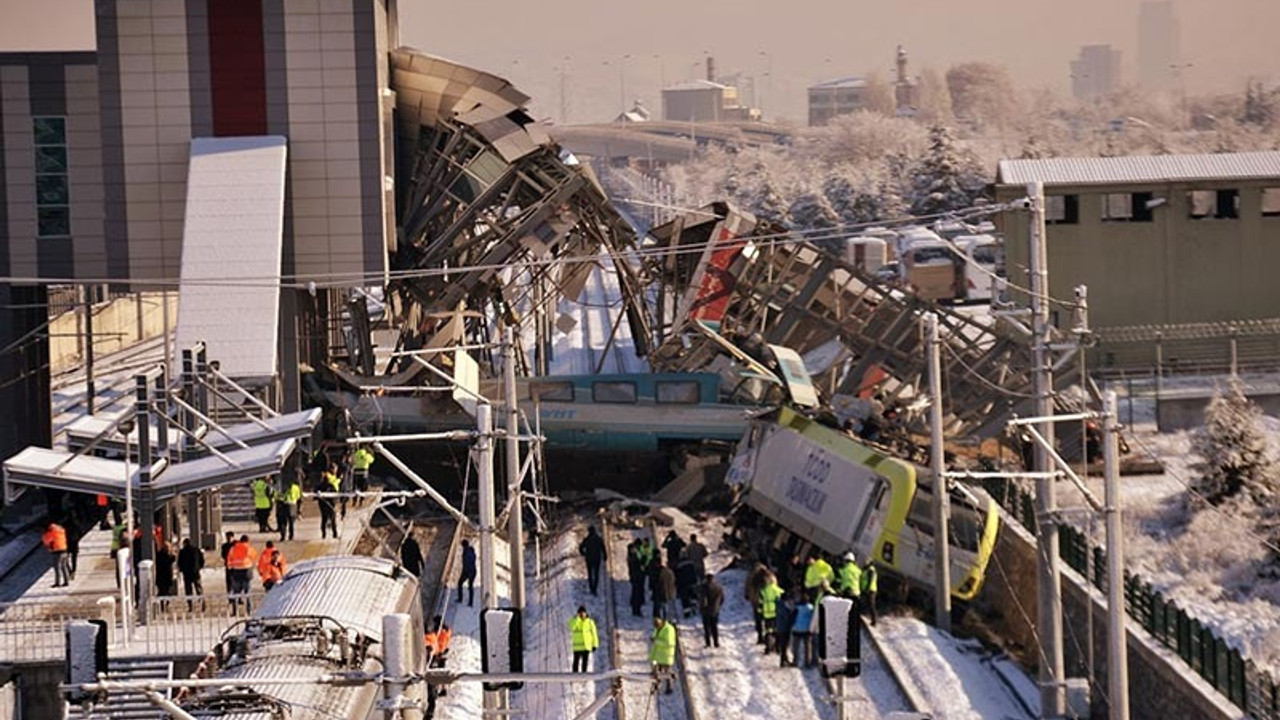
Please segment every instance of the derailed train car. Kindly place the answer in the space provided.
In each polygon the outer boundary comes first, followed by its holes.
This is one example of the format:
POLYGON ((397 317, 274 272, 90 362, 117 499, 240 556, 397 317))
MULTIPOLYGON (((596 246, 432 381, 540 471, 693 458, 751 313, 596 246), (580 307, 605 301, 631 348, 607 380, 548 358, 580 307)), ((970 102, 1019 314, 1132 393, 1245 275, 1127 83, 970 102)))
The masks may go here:
MULTIPOLYGON (((934 567, 933 479, 926 469, 904 462, 784 407, 771 419, 756 420, 740 444, 731 464, 729 481, 744 484, 747 505, 827 553, 837 556, 852 550, 861 560, 872 558, 880 568, 913 584, 932 588, 934 567)), ((997 535, 999 518, 994 502, 984 493, 955 483, 950 490, 949 547, 953 596, 967 601, 979 592, 997 535)))
MULTIPOLYGON (((382 672, 384 659, 383 616, 403 612, 411 615, 412 669, 423 669, 423 628, 417 578, 391 561, 363 556, 330 556, 296 563, 278 586, 272 589, 252 617, 230 628, 213 652, 215 665, 207 669, 213 677, 226 680, 225 685, 180 696, 179 704, 195 718, 216 717, 225 720, 303 720, 340 718, 362 720, 384 717, 376 707, 382 691, 377 683, 341 684, 276 684, 271 681, 303 681, 327 675, 382 672)), ((409 689, 421 696, 421 685, 409 689)))

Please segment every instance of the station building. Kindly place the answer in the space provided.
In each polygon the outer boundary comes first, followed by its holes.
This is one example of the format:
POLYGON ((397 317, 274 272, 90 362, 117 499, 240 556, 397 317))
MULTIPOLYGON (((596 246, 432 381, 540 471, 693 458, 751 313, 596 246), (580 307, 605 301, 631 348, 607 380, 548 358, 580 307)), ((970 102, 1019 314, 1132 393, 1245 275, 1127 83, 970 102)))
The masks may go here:
MULTIPOLYGON (((275 400, 286 410, 299 406, 298 366, 317 339, 325 345, 326 285, 381 284, 395 240, 395 152, 390 51, 398 46, 396 0, 120 0, 95 3, 97 52, 0 53, 0 352, 0 457, 26 446, 50 444, 48 340, 41 331, 47 321, 48 284, 82 284, 121 290, 175 289, 183 269, 184 230, 197 219, 209 227, 225 220, 225 242, 206 238, 206 260, 222 278, 242 277, 280 286, 277 305, 268 307, 275 400), (209 179, 196 177, 192 141, 202 138, 217 152, 263 145, 217 145, 231 138, 278 138, 284 164, 274 187, 263 188, 266 224, 250 219, 255 208, 236 208, 216 189, 218 173, 237 173, 235 164, 210 164, 209 179), (280 244, 279 262, 255 265, 236 251, 237 236, 265 232, 280 244)), ((229 296, 222 313, 232 333, 237 323, 264 322, 229 296)), ((179 322, 192 303, 180 299, 179 322)), ((224 191, 236 182, 222 178, 224 191)))

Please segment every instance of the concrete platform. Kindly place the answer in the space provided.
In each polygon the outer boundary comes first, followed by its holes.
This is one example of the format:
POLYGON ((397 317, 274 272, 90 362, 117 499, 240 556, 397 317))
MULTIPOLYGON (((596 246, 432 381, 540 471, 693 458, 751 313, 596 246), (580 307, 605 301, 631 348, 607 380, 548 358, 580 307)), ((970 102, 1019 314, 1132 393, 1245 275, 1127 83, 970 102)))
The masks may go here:
MULTIPOLYGON (((205 600, 194 599, 189 609, 184 595, 169 599, 154 598, 148 609, 148 624, 135 626, 129 640, 124 637, 120 607, 122 600, 115 578, 114 561, 110 556, 111 532, 95 529, 81 538, 77 572, 68 587, 53 588, 54 573, 51 567, 13 603, 0 604, 0 659, 17 664, 63 659, 64 653, 64 626, 73 619, 109 619, 112 657, 181 656, 201 657, 213 647, 227 628, 247 615, 242 606, 236 615, 227 599, 224 567, 217 551, 205 552, 206 565, 201 577, 205 600)), ((320 513, 314 501, 304 500, 294 540, 281 542, 277 533, 258 533, 256 523, 232 522, 223 524, 223 530, 250 536, 252 544, 260 553, 268 540, 274 541, 290 564, 318 556, 353 553, 378 501, 377 496, 365 500, 363 507, 348 507, 347 518, 338 520, 340 538, 320 539, 320 513)), ((256 601, 264 592, 255 572, 251 602, 256 601)), ((182 590, 180 576, 177 591, 182 590)))

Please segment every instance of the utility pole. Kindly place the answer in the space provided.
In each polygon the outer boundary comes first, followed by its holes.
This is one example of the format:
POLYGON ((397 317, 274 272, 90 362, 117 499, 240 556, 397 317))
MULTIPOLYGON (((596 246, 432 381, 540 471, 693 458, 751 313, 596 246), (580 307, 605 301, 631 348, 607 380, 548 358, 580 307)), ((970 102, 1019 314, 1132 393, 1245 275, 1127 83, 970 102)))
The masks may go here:
MULTIPOLYGON (((478 435, 475 448, 475 459, 478 466, 479 538, 480 567, 482 590, 482 610, 497 608, 496 581, 496 559, 494 553, 494 536, 495 508, 492 445, 492 428, 491 405, 484 401, 476 406, 476 414, 478 435)), ((491 719, 499 708, 497 691, 484 691, 483 696, 484 716, 491 719)))
POLYGON ((1105 510, 1107 557, 1108 612, 1108 697, 1110 709, 1109 720, 1129 720, 1129 711, 1127 664, 1127 640, 1125 624, 1121 498, 1119 490, 1119 430, 1116 393, 1110 389, 1104 396, 1104 424, 1105 510))
POLYGON ((1057 510, 1055 478, 1050 472, 1055 466, 1048 450, 1054 445, 1052 370, 1050 352, 1050 320, 1048 302, 1048 279, 1043 184, 1034 182, 1027 185, 1031 213, 1030 234, 1030 278, 1033 342, 1033 379, 1035 415, 1042 420, 1038 429, 1049 447, 1037 444, 1034 455, 1034 470, 1037 474, 1036 511, 1037 515, 1038 589, 1037 625, 1042 648, 1039 676, 1042 718, 1058 719, 1065 715, 1065 668, 1063 652, 1062 604, 1059 557, 1059 531, 1055 514, 1057 510))
POLYGON ((87 413, 92 416, 95 412, 95 400, 94 353, 93 312, 93 295, 90 285, 82 285, 84 313, 84 353, 86 373, 86 405, 87 413))
POLYGON ((930 414, 931 438, 931 470, 934 480, 934 526, 935 624, 941 630, 951 633, 951 611, 949 553, 947 541, 949 537, 949 499, 944 458, 944 448, 940 343, 937 314, 927 313, 924 318, 926 324, 931 405, 930 414))
POLYGON ((503 349, 505 389, 507 414, 506 429, 506 474, 511 506, 508 524, 510 552, 510 564, 512 576, 512 599, 515 606, 523 612, 525 608, 525 579, 523 533, 523 496, 520 466, 516 372, 515 368, 516 356, 513 328, 507 327, 504 331, 504 345, 503 349))

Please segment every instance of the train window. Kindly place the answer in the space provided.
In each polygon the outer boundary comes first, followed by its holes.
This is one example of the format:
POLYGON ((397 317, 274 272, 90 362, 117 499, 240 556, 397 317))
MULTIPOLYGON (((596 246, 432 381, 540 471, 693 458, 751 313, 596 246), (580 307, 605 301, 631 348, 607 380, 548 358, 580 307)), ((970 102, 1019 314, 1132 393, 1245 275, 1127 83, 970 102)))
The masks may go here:
POLYGON ((949 521, 950 544, 960 549, 971 551, 977 551, 982 533, 984 517, 981 513, 965 504, 952 505, 949 521))
POLYGON ((931 488, 923 485, 918 485, 916 494, 909 508, 906 524, 922 534, 933 537, 933 501, 931 488))
POLYGON ((571 382, 536 382, 530 384, 530 394, 533 399, 547 401, 572 402, 574 398, 573 386, 571 382))
POLYGON ((699 386, 696 381, 658 381, 656 385, 656 401, 660 404, 684 404, 695 405, 699 403, 700 397, 699 386))
POLYGON ((592 386, 593 401, 599 403, 637 403, 637 390, 635 382, 602 382, 594 382, 592 386))

